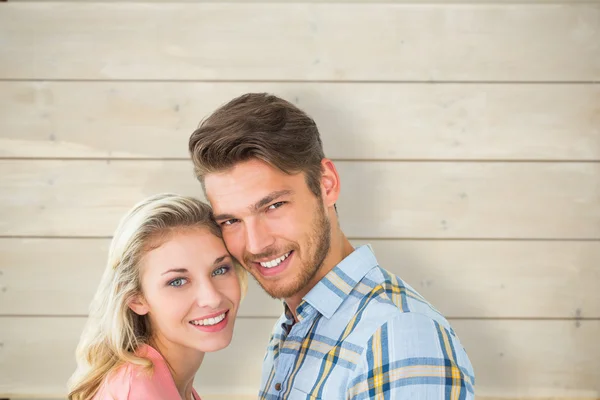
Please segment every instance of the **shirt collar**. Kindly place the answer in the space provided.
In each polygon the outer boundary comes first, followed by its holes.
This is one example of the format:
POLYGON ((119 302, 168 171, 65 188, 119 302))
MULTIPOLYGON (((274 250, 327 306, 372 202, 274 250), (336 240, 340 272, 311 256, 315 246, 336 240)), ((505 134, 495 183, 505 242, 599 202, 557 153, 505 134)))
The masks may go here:
MULTIPOLYGON (((370 245, 364 245, 357 248, 337 265, 322 279, 318 282, 315 286, 303 299, 297 310, 298 319, 301 320, 310 314, 310 307, 314 308, 326 318, 330 319, 340 306, 362 279, 370 270, 378 265, 376 258, 370 245)), ((285 314, 288 320, 293 318, 287 305, 285 305, 285 314)))

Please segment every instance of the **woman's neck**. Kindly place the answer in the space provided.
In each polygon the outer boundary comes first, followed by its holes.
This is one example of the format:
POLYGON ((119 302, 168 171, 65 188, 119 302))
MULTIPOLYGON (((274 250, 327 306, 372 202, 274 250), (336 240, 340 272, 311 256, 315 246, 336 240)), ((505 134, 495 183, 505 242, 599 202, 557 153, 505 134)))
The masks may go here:
POLYGON ((204 358, 204 352, 176 345, 163 340, 159 340, 155 339, 150 343, 164 358, 168 366, 179 394, 183 400, 187 400, 192 399, 193 385, 194 378, 204 358))

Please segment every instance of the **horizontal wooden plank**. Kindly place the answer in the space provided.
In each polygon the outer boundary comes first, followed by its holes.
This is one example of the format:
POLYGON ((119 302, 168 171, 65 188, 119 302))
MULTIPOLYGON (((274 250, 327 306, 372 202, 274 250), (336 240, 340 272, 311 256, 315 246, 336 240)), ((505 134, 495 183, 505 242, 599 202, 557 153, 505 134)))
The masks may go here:
MULTIPOLYGON (((0 396, 9 397, 16 395, 27 396, 49 395, 58 396, 66 394, 65 384, 75 368, 74 353, 84 322, 84 318, 0 318, 0 341, 3 345, 0 352, 0 396)), ((222 352, 206 354, 203 371, 197 376, 195 385, 201 393, 214 394, 251 394, 256 392, 260 377, 260 367, 274 320, 249 320, 239 319, 236 323, 236 337, 232 345, 222 352)))
MULTIPOLYGON (((499 321, 463 320, 452 322, 473 363, 476 373, 476 390, 480 396, 513 397, 559 396, 568 397, 599 397, 600 383, 597 373, 600 368, 600 349, 595 341, 600 333, 600 321, 584 321, 577 324, 572 321, 499 321)), ((3 345, 0 354, 0 396, 64 394, 64 384, 74 369, 73 353, 84 321, 80 318, 20 318, 2 317, 0 321, 0 341, 3 345)), ((236 332, 232 345, 220 352, 208 354, 196 380, 196 386, 200 394, 255 394, 260 380, 260 368, 265 348, 274 319, 240 319, 236 323, 236 332)))
POLYGON ((600 102, 600 85, 446 84, 252 83, 133 82, 0 82, 0 132, 0 157, 129 158, 188 158, 187 140, 199 121, 220 105, 243 93, 265 91, 274 93, 295 103, 313 116, 320 128, 328 157, 343 159, 465 159, 600 160, 600 114, 597 106, 600 102))
MULTIPOLYGON (((559 4, 582 3, 587 4, 592 3, 596 3, 600 0, 567 0, 261 0, 222 0, 219 2, 226 3, 230 2, 235 3, 377 3, 401 3, 416 4, 414 3, 432 4, 496 4, 500 3, 519 4, 536 4, 540 3, 559 4)), ((64 0, 61 2, 75 2, 79 3, 88 2, 104 2, 108 3, 113 2, 122 2, 122 0, 64 0)), ((131 3, 167 3, 169 0, 126 0, 131 3)), ((2 0, 10 2, 56 2, 56 0, 2 0)), ((178 0, 178 3, 193 3, 212 2, 215 0, 178 0)))
MULTIPOLYGON (((600 163, 493 163, 337 162, 342 181, 342 192, 338 207, 343 229, 352 238, 533 238, 600 239, 600 163)), ((0 222, 0 235, 67 236, 107 236, 112 235, 120 217, 136 202, 149 195, 165 191, 201 196, 201 187, 194 178, 190 161, 158 161, 0 160, 0 206, 5 215, 0 222)))
MULTIPOLYGON (((447 317, 524 318, 600 318, 600 293, 596 288, 600 278, 600 242, 421 241, 373 240, 372 245, 381 266, 397 274, 424 296, 447 317)), ((0 240, 0 315, 87 315, 89 304, 99 282, 107 256, 109 239, 5 239, 0 240)), ((281 302, 269 298, 251 278, 248 293, 241 306, 240 315, 258 317, 277 317, 282 311, 281 302)), ((366 244, 363 240, 353 240, 354 245, 366 244)))
POLYGON ((146 3, 97 3, 79 4, 67 3, 5 3, 0 14, 0 79, 275 80, 532 81, 597 81, 600 77, 600 4, 495 4, 491 5, 389 4, 348 4, 146 3))

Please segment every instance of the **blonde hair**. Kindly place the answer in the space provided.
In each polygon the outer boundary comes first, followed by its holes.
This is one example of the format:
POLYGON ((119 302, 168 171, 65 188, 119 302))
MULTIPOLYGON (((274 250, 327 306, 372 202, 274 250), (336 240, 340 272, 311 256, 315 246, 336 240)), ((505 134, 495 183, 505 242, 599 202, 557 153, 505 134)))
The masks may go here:
MULTIPOLYGON (((141 292, 139 273, 139 263, 144 254, 157 246, 156 240, 164 240, 171 233, 179 228, 208 228, 214 235, 223 238, 219 227, 212 218, 211 207, 195 198, 166 193, 149 197, 135 205, 121 220, 115 232, 109 249, 108 260, 103 276, 90 306, 89 316, 76 351, 77 369, 69 381, 69 400, 90 400, 98 390, 104 378, 122 364, 127 362, 151 368, 151 361, 135 356, 135 350, 150 339, 151 330, 147 317, 135 314, 129 307, 130 301, 141 292)), ((235 266, 243 295, 247 286, 247 276, 245 271, 237 262, 235 266)))

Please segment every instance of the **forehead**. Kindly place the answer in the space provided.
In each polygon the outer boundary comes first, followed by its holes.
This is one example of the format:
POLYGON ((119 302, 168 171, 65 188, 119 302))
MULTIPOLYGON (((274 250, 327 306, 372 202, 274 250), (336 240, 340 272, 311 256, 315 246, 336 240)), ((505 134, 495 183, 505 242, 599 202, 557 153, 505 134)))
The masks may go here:
POLYGON ((143 256, 142 261, 143 268, 148 269, 168 269, 176 265, 183 267, 198 264, 212 263, 215 258, 226 252, 223 240, 216 236, 207 228, 195 228, 193 229, 177 230, 170 233, 143 256))
POLYGON ((207 198, 213 208, 215 214, 239 212, 253 205, 272 192, 284 190, 291 190, 297 193, 304 186, 308 190, 302 173, 290 175, 285 173, 261 160, 252 159, 238 164, 226 171, 208 174, 204 179, 207 198))

